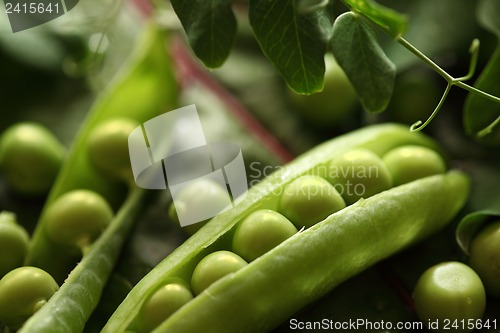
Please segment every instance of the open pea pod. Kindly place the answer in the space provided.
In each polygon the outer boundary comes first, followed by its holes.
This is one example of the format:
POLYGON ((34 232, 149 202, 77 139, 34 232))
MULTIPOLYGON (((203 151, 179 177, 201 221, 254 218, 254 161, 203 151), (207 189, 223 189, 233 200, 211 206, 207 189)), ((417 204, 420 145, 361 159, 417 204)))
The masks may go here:
MULTIPOLYGON (((238 271, 230 274, 214 283, 168 318, 153 332, 264 332, 270 330, 298 310, 330 290, 343 281, 381 260, 440 229, 456 214, 466 200, 469 187, 469 180, 462 172, 454 171, 446 174, 427 177, 399 186, 362 200, 335 213, 308 229, 298 233, 238 271)), ((195 267, 201 259, 213 251, 231 249, 231 240, 238 222, 253 212, 262 209, 277 209, 280 194, 284 186, 302 175, 310 174, 326 176, 328 162, 334 157, 357 148, 368 149, 381 156, 393 148, 403 145, 418 145, 438 149, 433 141, 422 134, 410 133, 404 125, 384 124, 365 128, 340 136, 313 149, 277 171, 249 190, 246 197, 235 207, 215 217, 164 260, 139 282, 109 320, 102 332, 139 331, 139 315, 143 304, 161 285, 180 279, 189 281, 195 267)))
POLYGON ((66 192, 76 189, 85 189, 97 192, 101 195, 115 208, 120 206, 124 199, 124 195, 127 191, 125 185, 100 172, 91 164, 87 148, 90 135, 95 128, 105 121, 115 118, 128 118, 140 124, 162 113, 175 108, 176 92, 176 85, 169 58, 166 49, 166 33, 154 24, 150 24, 145 30, 129 61, 117 75, 106 91, 97 99, 75 139, 68 156, 65 161, 47 200, 33 236, 31 246, 24 264, 40 267, 47 271, 60 283, 64 280, 75 264, 75 257, 68 254, 67 249, 57 245, 48 238, 45 229, 47 208, 58 198, 66 192))

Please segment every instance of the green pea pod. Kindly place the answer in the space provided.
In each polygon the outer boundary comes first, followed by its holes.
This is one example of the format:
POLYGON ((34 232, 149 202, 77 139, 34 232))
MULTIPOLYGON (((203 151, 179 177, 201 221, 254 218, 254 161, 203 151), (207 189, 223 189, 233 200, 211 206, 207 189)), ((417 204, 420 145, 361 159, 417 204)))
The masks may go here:
POLYGON ((146 29, 130 60, 117 75, 107 91, 96 102, 84 123, 74 142, 68 157, 65 161, 48 198, 33 237, 32 244, 24 264, 40 267, 47 271, 60 283, 64 280, 75 264, 74 257, 68 255, 67 249, 59 246, 50 240, 45 233, 45 228, 47 208, 58 198, 63 194, 74 189, 86 189, 94 191, 102 195, 113 207, 118 207, 124 199, 125 185, 119 183, 96 170, 90 162, 87 150, 88 139, 94 129, 105 121, 118 117, 131 119, 136 121, 140 124, 162 113, 175 108, 176 92, 176 85, 169 58, 166 51, 166 34, 153 24, 150 24, 146 29))
MULTIPOLYGON (((299 232, 278 246, 235 273, 226 276, 209 287, 165 321, 155 332, 264 332, 274 327, 298 310, 345 280, 380 260, 429 235, 443 226, 458 212, 467 197, 469 185, 468 178, 460 172, 451 172, 444 175, 432 176, 402 185, 360 201, 343 209, 303 232, 299 232)), ((324 175, 327 171, 326 165, 332 158, 353 149, 362 148, 368 149, 380 156, 397 146, 410 144, 425 146, 438 149, 433 141, 422 134, 410 133, 406 127, 393 124, 384 124, 364 128, 336 138, 313 149, 271 175, 249 190, 246 197, 238 206, 214 218, 163 261, 139 282, 109 320, 102 332, 123 332, 129 329, 135 330, 137 317, 145 300, 162 285, 177 278, 189 280, 196 264, 206 255, 215 251, 229 248, 236 224, 250 213, 260 209, 276 209, 283 186, 300 176, 307 174, 324 175)))

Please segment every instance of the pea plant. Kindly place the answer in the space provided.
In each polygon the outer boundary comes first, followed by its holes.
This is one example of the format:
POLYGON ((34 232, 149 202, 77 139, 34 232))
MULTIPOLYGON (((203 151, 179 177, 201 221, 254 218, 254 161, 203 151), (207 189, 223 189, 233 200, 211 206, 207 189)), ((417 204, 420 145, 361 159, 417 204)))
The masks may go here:
MULTIPOLYGON (((468 133, 480 139, 498 142, 499 105, 500 100, 497 81, 500 61, 498 47, 474 86, 466 83, 475 73, 480 42, 476 39, 471 41, 470 50, 471 57, 469 70, 464 76, 453 77, 405 38, 408 18, 394 10, 369 0, 360 1, 348 0, 338 2, 306 0, 290 1, 266 1, 255 0, 248 2, 248 15, 252 30, 263 53, 281 74, 288 85, 297 93, 310 94, 322 90, 325 69, 324 52, 332 52, 354 87, 364 109, 369 112, 377 113, 385 110, 392 96, 396 71, 396 66, 385 54, 378 39, 377 30, 382 31, 428 65, 446 81, 446 87, 440 100, 429 118, 423 123, 419 120, 411 126, 411 131, 419 131, 427 126, 442 107, 452 87, 457 86, 470 92, 464 108, 464 125, 468 133), (332 7, 336 7, 343 3, 349 10, 339 15, 335 15, 332 7)), ((221 66, 230 53, 237 29, 236 19, 231 9, 231 1, 190 2, 174 0, 172 4, 185 29, 190 45, 195 53, 207 67, 213 68, 221 66)), ((483 26, 498 37, 500 33, 498 15, 500 10, 497 0, 484 0, 477 3, 477 16, 483 26)))

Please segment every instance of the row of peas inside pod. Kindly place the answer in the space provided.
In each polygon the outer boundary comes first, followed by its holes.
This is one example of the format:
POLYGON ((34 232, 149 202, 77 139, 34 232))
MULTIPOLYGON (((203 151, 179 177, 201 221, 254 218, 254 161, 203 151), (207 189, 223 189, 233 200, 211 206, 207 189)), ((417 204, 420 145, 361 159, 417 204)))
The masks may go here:
MULTIPOLYGON (((421 146, 408 145, 392 149, 381 158, 368 149, 357 149, 349 151, 331 160, 327 165, 327 170, 320 171, 321 175, 302 175, 285 186, 280 194, 277 210, 263 209, 255 211, 240 221, 232 235, 231 247, 215 251, 202 258, 195 267, 189 280, 177 278, 172 279, 154 292, 143 305, 137 321, 137 329, 141 332, 149 332, 153 330, 171 315, 218 280, 241 269, 302 230, 313 226, 330 215, 361 199, 366 198, 399 185, 421 178, 446 172, 446 164, 441 156, 432 149, 421 146)), ((206 188, 209 184, 203 184, 206 193, 211 193, 206 188)), ((185 209, 196 209, 194 204, 185 209)))
MULTIPOLYGON (((0 220, 0 322, 11 329, 18 330, 35 313, 42 308, 59 289, 59 285, 49 273, 41 268, 30 266, 23 266, 29 249, 30 237, 27 231, 16 222, 15 214, 8 212, 1 212, 0 220)), ((64 152, 63 146, 49 130, 40 124, 32 123, 18 123, 7 129, 1 137, 0 146, 1 166, 7 182, 15 192, 31 196, 46 194, 52 186, 63 162, 64 152)), ((115 215, 110 205, 102 195, 89 189, 73 189, 59 196, 46 207, 43 229, 43 234, 69 257, 81 258, 89 251, 92 245, 110 224, 115 215)), ((128 134, 139 124, 121 119, 113 119, 102 124, 91 133, 89 143, 85 152, 96 172, 118 175, 118 179, 125 180, 132 172, 127 169, 128 149, 127 144, 128 134)))
MULTIPOLYGON (((24 227, 18 223, 16 213, 3 210, 0 214, 0 322, 13 330, 20 328, 26 319, 43 306, 60 287, 49 273, 39 268, 30 266, 23 266, 30 245, 30 235, 24 227)), ((10 190, 18 195, 26 197, 38 197, 46 194, 55 180, 66 153, 65 147, 50 130, 40 124, 32 122, 22 122, 10 126, 0 134, 0 174, 10 190)))

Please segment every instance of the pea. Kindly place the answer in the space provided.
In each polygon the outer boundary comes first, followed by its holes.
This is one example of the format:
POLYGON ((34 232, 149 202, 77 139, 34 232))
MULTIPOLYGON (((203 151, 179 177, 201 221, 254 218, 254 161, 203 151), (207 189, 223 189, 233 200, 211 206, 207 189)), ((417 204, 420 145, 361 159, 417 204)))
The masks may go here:
POLYGON ((356 112, 359 105, 356 92, 343 70, 338 64, 332 54, 328 53, 325 57, 325 73, 323 91, 308 95, 300 94, 290 91, 291 101, 299 113, 308 121, 313 125, 319 128, 327 128, 340 122, 345 120, 356 112))
POLYGON ((193 298, 192 292, 184 284, 178 283, 168 283, 159 289, 146 301, 141 310, 140 319, 141 317, 140 330, 142 332, 150 332, 173 313, 176 311, 193 298))
POLYGON ((231 201, 226 188, 221 187, 217 182, 209 179, 202 178, 194 181, 182 188, 180 192, 169 207, 169 217, 174 221, 179 224, 179 216, 186 221, 194 221, 198 223, 187 225, 183 228, 188 234, 193 234, 203 226, 207 221, 225 208, 231 206, 231 201))
POLYGON ((394 187, 414 180, 433 175, 446 173, 446 166, 444 160, 438 153, 428 148, 420 146, 408 145, 393 149, 383 156, 383 161, 392 176, 394 187))
POLYGON ((335 187, 343 197, 347 205, 352 204, 362 198, 366 198, 391 188, 392 184, 392 180, 389 172, 383 162, 377 155, 370 151, 365 149, 354 149, 333 159, 329 166, 329 170, 328 179, 335 187))
POLYGON ((280 198, 278 211, 286 217, 298 228, 304 227, 308 228, 332 214, 346 207, 345 202, 335 188, 326 180, 318 176, 305 175, 296 179, 284 187, 283 192, 280 198))
POLYGON ((247 265, 246 261, 236 254, 229 251, 221 250, 212 253, 203 258, 197 265, 194 270, 192 275, 191 282, 192 289, 195 294, 199 294, 213 283, 229 274, 237 271, 247 265))
POLYGON ((0 139, 0 166, 4 173, 6 180, 12 189, 22 194, 31 195, 38 195, 45 194, 51 187, 61 166, 65 153, 65 148, 51 132, 45 127, 37 123, 23 122, 14 125, 5 130, 0 139))
POLYGON ((238 254, 247 261, 252 261, 264 254, 281 243, 285 240, 297 233, 297 228, 284 216, 272 210, 260 210, 251 214, 240 223, 235 232, 232 243, 233 251, 238 254))
POLYGON ((29 236, 26 230, 16 222, 16 218, 13 213, 5 212, 0 212, 0 278, 13 269, 21 266, 28 251, 29 236))
POLYGON ((413 68, 413 69, 402 72, 396 78, 392 97, 387 109, 387 114, 390 120, 396 122, 410 125, 419 120, 426 119, 439 102, 441 87, 435 76, 419 68, 413 68))
POLYGON ((129 180, 133 179, 128 146, 128 138, 131 132, 140 125, 136 120, 125 118, 113 118, 98 125, 90 134, 88 140, 88 151, 90 160, 97 168, 108 176, 117 177, 120 179, 129 180))
POLYGON ((469 250, 470 251, 469 264, 481 278, 488 294, 496 297, 500 297, 500 220, 486 225, 475 237, 472 241, 469 250))
POLYGON ((66 193, 59 197, 48 209, 46 216, 46 231, 49 237, 57 244, 74 247, 76 246, 83 249, 96 239, 108 225, 113 217, 113 211, 104 198, 95 192, 87 190, 75 190, 66 193))
POLYGON ((0 281, 0 321, 12 329, 18 329, 25 321, 45 304, 59 288, 58 284, 54 280, 50 275, 41 269, 29 266, 25 266, 13 270, 5 275, 0 281))
MULTIPOLYGON (((413 294, 416 312, 421 320, 425 323, 433 322, 437 320, 439 324, 439 328, 436 332, 447 332, 444 328, 445 320, 456 321, 464 321, 481 319, 484 313, 486 302, 485 290, 479 276, 468 266, 459 262, 445 262, 436 265, 425 271, 418 281, 413 294)), ((467 332, 472 331, 458 329, 457 332, 467 332)))

